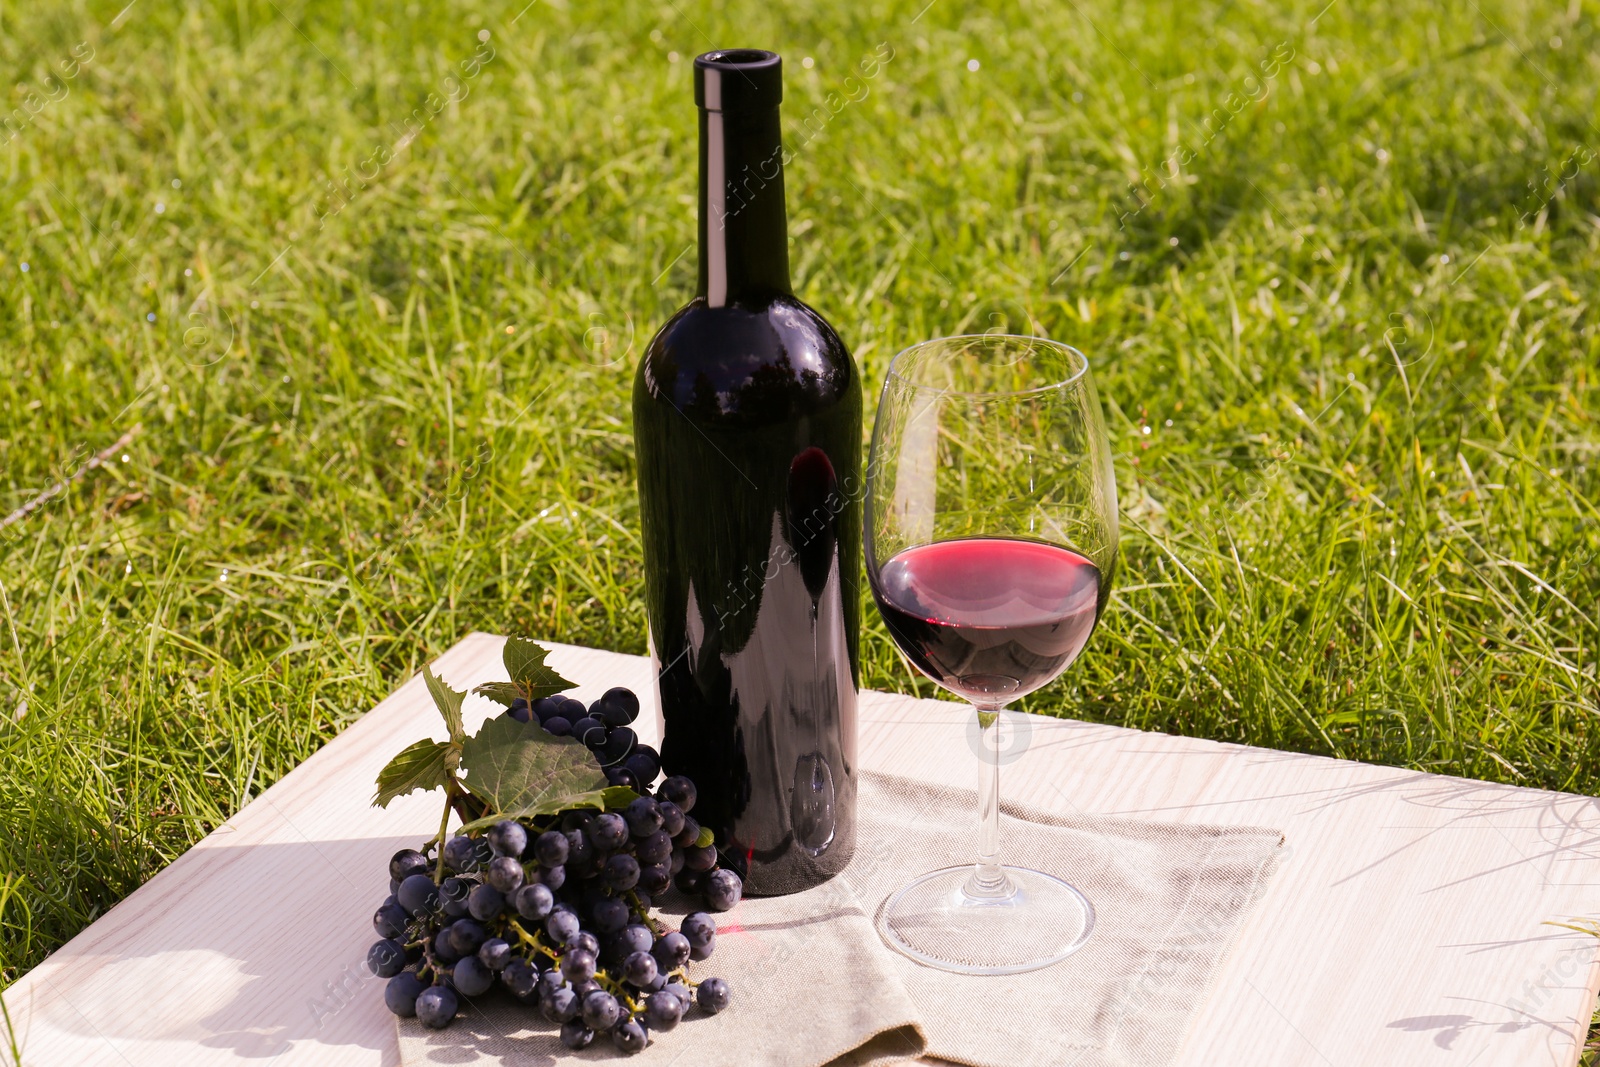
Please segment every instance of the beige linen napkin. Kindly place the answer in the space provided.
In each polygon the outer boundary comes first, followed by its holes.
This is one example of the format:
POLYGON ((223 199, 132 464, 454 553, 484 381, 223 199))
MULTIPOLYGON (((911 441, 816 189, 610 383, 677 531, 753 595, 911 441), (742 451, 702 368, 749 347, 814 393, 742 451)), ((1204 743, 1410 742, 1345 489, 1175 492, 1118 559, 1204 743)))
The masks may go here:
MULTIPOLYGON (((896 776, 861 774, 857 854, 845 874, 813 890, 785 897, 748 899, 719 919, 718 949, 708 961, 690 965, 693 977, 724 976, 733 988, 731 1007, 713 1018, 695 1011, 628 1062, 645 1067, 880 1065, 926 1055, 982 1067, 1055 1064, 1073 1067, 1157 1067, 1169 1063, 1245 915, 1276 867, 1283 835, 1270 829, 1160 824, 1096 816, 1048 817, 1003 806, 1003 857, 1063 877, 1081 889, 1097 909, 1096 926, 1085 948, 1052 967, 1019 976, 972 977, 926 968, 886 948, 876 931, 873 918, 887 896, 924 871, 972 860, 975 794, 896 776)), ((543 1016, 503 997, 477 998, 446 1031, 428 1031, 413 1020, 398 1020, 403 1067, 449 1064, 552 1065, 567 1057, 607 1059, 621 1055, 602 1035, 583 1053, 566 1051, 543 1016)))
MULTIPOLYGON (((1001 858, 1064 878, 1084 892, 1096 910, 1096 925, 1085 947, 1059 964, 1021 975, 972 977, 928 968, 884 947, 883 959, 910 995, 931 1056, 984 1067, 1052 1064, 1067 1067, 1162 1067, 1174 1058, 1188 1021, 1201 1002, 1244 917, 1277 866, 1283 835, 1275 830, 1146 822, 1101 816, 1050 817, 1003 804, 1001 858)), ((860 900, 873 902, 873 909, 919 873, 972 860, 975 793, 905 778, 863 774, 860 809, 862 847, 843 876, 860 900), (875 849, 888 858, 876 863, 875 849)))

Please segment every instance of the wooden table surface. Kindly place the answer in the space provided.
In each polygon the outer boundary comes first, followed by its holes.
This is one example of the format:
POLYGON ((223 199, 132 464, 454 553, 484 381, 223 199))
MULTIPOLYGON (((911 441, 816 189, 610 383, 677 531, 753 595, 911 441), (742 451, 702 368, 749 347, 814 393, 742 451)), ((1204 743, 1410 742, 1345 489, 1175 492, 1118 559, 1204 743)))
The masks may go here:
MULTIPOLYGON (((1600 911, 1600 810, 1595 799, 1019 714, 1003 785, 1005 796, 1048 809, 1283 829, 1291 852, 1245 927, 1175 1061, 1180 1067, 1385 1067, 1435 1064, 1465 1067, 1570 1067, 1576 1063, 1600 981, 1596 939, 1547 925, 1600 911)), ((7 990, 4 996, 27 1067, 162 1067, 242 1061, 300 1066, 398 1064, 393 1023, 363 962, 388 856, 436 832, 439 798, 415 793, 381 810, 368 806, 377 770, 403 745, 444 729, 417 677, 7 990)), ((966 784, 976 774, 962 705, 868 692, 863 695, 860 756, 864 767, 966 784)), ((645 659, 558 644, 549 659, 589 700, 614 684, 633 687, 647 703, 639 734, 657 740, 649 661, 645 659)), ((503 676, 499 638, 477 633, 451 649, 435 666, 457 688, 503 676)), ((474 696, 466 703, 469 730, 496 708, 474 696)))

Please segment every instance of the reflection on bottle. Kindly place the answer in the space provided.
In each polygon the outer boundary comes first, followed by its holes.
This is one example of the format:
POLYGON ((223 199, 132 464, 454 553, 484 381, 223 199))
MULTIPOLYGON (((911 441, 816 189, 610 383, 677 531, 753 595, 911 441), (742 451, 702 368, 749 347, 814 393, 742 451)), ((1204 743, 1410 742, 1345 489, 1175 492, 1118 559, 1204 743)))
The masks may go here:
POLYGON ((824 590, 837 544, 834 519, 842 504, 837 494, 837 479, 834 468, 823 448, 812 446, 801 451, 790 464, 785 505, 785 520, 787 540, 798 560, 805 586, 813 601, 814 609, 824 590))
POLYGON ((820 856, 833 842, 836 825, 835 787, 832 773, 824 754, 812 752, 801 756, 796 764, 791 805, 791 823, 796 842, 813 857, 820 856))
POLYGON ((736 809, 724 857, 737 870, 742 860, 750 865, 746 888, 753 895, 783 893, 813 885, 843 868, 854 846, 853 828, 856 692, 849 666, 849 639, 837 536, 814 596, 808 588, 801 559, 788 542, 783 517, 774 513, 769 531, 770 554, 755 620, 746 643, 736 651, 723 651, 719 658, 730 679, 729 693, 738 711, 736 809))

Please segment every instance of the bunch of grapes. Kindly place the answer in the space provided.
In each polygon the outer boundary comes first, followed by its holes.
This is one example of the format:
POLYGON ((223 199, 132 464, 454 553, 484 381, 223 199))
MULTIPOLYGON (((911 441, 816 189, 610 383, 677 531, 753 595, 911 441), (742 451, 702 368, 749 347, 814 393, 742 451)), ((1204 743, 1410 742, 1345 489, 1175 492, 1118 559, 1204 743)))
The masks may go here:
MULTIPOLYGON (((668 777, 651 793, 660 760, 637 743, 617 769, 639 795, 618 812, 580 809, 496 823, 481 835, 459 834, 423 850, 403 849, 390 860, 391 894, 373 916, 379 939, 367 954, 370 969, 388 980, 384 1000, 391 1011, 439 1029, 452 1022, 461 998, 485 994, 497 984, 556 1024, 567 1048, 582 1049, 603 1033, 627 1054, 643 1050, 653 1033, 671 1030, 693 1006, 713 1015, 729 1004, 730 986, 719 977, 692 982, 685 965, 708 958, 715 947, 716 923, 708 911, 694 911, 673 931, 650 916, 653 901, 674 887, 700 896, 711 910, 726 911, 742 898, 742 883, 736 872, 718 867, 716 849, 691 815, 697 790, 685 776, 668 777)), ((636 717, 639 702, 630 691, 615 688, 585 710, 578 701, 550 697, 554 704, 514 707, 506 714, 539 715, 547 729, 574 728, 566 712, 583 709, 585 719, 603 724, 601 747, 636 717)))
POLYGON ((530 703, 518 698, 504 714, 523 722, 536 721, 551 735, 575 737, 595 755, 611 784, 643 790, 656 780, 661 771, 660 755, 650 746, 639 743, 631 724, 637 717, 640 707, 637 696, 630 690, 618 687, 610 690, 587 708, 579 700, 562 696, 545 697, 530 703))

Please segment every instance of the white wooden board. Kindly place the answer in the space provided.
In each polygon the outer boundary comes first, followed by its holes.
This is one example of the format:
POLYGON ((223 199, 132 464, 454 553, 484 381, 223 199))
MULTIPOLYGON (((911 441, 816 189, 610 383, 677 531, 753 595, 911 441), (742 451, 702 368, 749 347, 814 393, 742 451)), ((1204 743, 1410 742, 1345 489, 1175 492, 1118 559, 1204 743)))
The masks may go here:
MULTIPOLYGON (((1017 758, 1005 770, 1004 795, 1048 809, 1281 828, 1291 850, 1200 1010, 1177 1062, 1182 1067, 1379 1067, 1435 1064, 1456 1067, 1570 1067, 1576 1063, 1600 979, 1596 939, 1541 924, 1600 912, 1600 804, 1588 798, 1067 721, 1018 716, 1017 758)), ((403 744, 444 731, 419 678, 413 680, 10 988, 4 995, 28 1067, 161 1067, 246 1061, 283 1067, 397 1065, 393 1023, 363 962, 388 855, 436 832, 439 800, 416 793, 382 811, 368 806, 376 772, 403 744)), ((963 783, 975 776, 962 705, 865 693, 860 758, 870 768, 963 783)), ((647 659, 558 645, 550 660, 591 699, 612 685, 628 685, 647 699, 639 733, 650 743, 658 738, 647 659)), ((435 665, 457 687, 501 677, 499 638, 478 633, 458 644, 435 665)), ((469 729, 495 708, 471 697, 469 729)))

